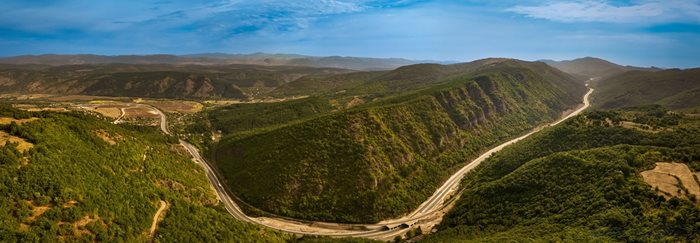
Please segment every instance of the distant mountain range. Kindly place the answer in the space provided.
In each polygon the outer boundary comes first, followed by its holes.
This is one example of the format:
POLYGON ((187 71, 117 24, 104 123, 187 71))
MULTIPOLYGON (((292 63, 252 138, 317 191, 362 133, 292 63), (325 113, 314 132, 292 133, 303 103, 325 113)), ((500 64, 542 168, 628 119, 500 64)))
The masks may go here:
POLYGON ((663 69, 652 67, 647 68, 643 67, 625 66, 613 63, 599 58, 591 57, 578 58, 580 59, 559 61, 549 60, 539 60, 549 65, 568 73, 584 78, 606 78, 629 71, 635 70, 642 71, 658 71, 663 69))
POLYGON ((165 64, 186 65, 190 64, 207 65, 251 64, 256 65, 279 66, 293 66, 339 68, 365 71, 372 70, 390 70, 402 66, 421 63, 446 63, 426 60, 412 60, 397 58, 375 58, 334 56, 320 57, 291 54, 272 54, 264 53, 242 54, 207 53, 203 54, 181 55, 122 55, 112 56, 85 54, 81 55, 56 55, 52 54, 42 55, 28 55, 0 58, 0 64, 30 64, 53 65, 100 64, 165 64))

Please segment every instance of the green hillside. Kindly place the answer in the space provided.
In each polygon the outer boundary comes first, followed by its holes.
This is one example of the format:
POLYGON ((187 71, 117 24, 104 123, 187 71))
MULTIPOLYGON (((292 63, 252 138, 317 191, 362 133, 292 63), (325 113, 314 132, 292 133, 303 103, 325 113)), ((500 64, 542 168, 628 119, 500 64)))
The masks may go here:
POLYGON ((254 242, 284 241, 291 236, 237 221, 230 216, 217 200, 200 166, 194 163, 172 138, 168 138, 154 127, 117 126, 88 115, 76 113, 32 113, 19 111, 3 105, 0 109, 0 118, 20 120, 0 125, 0 138, 11 136, 21 139, 0 147, 0 242, 53 242, 66 241, 93 242, 146 242, 153 217, 161 200, 168 204, 163 220, 159 223, 155 236, 155 242, 196 242, 201 241, 254 242), (17 151, 27 149, 27 143, 34 144, 24 152, 17 151))
MULTIPOLYGON (((569 76, 540 63, 530 63, 511 60, 491 60, 470 72, 455 73, 440 82, 434 80, 429 88, 417 88, 351 108, 299 120, 292 119, 297 113, 290 114, 290 122, 230 135, 220 142, 213 156, 234 194, 248 203, 265 211, 296 218, 330 221, 353 222, 374 222, 387 218, 395 217, 412 210, 428 197, 439 184, 455 170, 487 148, 560 116, 561 112, 579 104, 585 89, 569 76), (536 72, 532 67, 548 69, 550 72, 536 72), (557 76, 563 79, 554 79, 550 76, 557 76)), ((380 84, 393 90, 403 90, 399 79, 384 79, 380 84)), ((422 87, 415 80, 406 80, 406 87, 422 87)), ((455 69, 460 66, 452 66, 445 69, 455 69)), ((413 72, 403 68, 402 73, 413 72)))
POLYGON ((334 109, 333 105, 325 97, 312 97, 304 99, 286 102, 272 103, 260 103, 236 104, 211 111, 209 116, 213 126, 224 133, 228 134, 279 124, 283 124, 293 120, 328 112, 334 109))
POLYGON ((437 233, 429 236, 426 241, 431 242, 459 241, 470 242, 489 242, 528 239, 532 241, 622 241, 626 242, 697 241, 700 237, 700 209, 693 196, 666 200, 643 181, 639 173, 654 168, 656 162, 673 162, 686 163, 695 171, 700 171, 700 120, 695 116, 664 112, 659 106, 635 110, 604 112, 588 112, 558 126, 547 129, 503 150, 490 158, 464 179, 464 192, 455 206, 444 219, 437 233), (630 127, 631 122, 641 125, 630 127))
POLYGON ((599 108, 610 109, 654 104, 663 105, 672 109, 684 109, 700 107, 700 68, 683 70, 676 69, 654 72, 632 71, 606 79, 596 83, 596 91, 592 99, 594 106, 599 108))
MULTIPOLYGON (((382 97, 402 92, 428 87, 439 84, 451 79, 458 78, 466 74, 497 68, 527 68, 550 80, 570 80, 572 76, 539 62, 524 62, 513 59, 497 58, 488 58, 471 62, 447 65, 433 64, 418 64, 405 66, 389 71, 359 72, 344 74, 320 75, 310 75, 282 85, 270 93, 276 95, 305 94, 309 95, 332 94, 382 97)), ((567 85, 580 85, 575 83, 563 82, 567 85)))

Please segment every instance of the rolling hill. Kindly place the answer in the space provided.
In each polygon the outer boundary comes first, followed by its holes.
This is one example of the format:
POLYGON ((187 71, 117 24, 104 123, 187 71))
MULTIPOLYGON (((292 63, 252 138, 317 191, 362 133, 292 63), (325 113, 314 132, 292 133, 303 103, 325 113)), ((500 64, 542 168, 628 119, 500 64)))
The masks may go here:
POLYGON ((435 61, 420 61, 397 58, 380 58, 346 57, 336 56, 320 57, 290 54, 270 54, 264 53, 242 54, 207 53, 176 56, 177 55, 126 55, 110 56, 85 54, 81 55, 29 55, 0 58, 0 64, 28 64, 51 65, 57 66, 62 65, 105 64, 160 64, 183 65, 224 65, 239 64, 269 66, 287 66, 333 68, 361 70, 388 70, 397 68, 401 66, 435 61))
POLYGON ((595 107, 600 108, 609 109, 657 104, 661 105, 674 109, 687 109, 700 107, 700 68, 682 70, 673 69, 656 72, 633 71, 614 76, 596 83, 595 86, 597 91, 592 100, 595 107))
MULTIPOLYGON (((700 121, 697 117, 671 112, 656 106, 623 110, 586 112, 558 126, 549 128, 497 153, 463 179, 464 191, 454 207, 444 218, 437 233, 428 236, 424 242, 499 242, 526 239, 535 242, 545 241, 612 242, 647 242, 668 241, 693 242, 700 239, 700 208, 694 196, 669 197, 645 182, 640 173, 654 168, 657 162, 673 162, 688 166, 696 172, 700 171, 700 121)), ((672 187, 683 187, 675 178, 672 187)))
MULTIPOLYGON (((471 63, 450 65, 420 65, 404 67, 363 82, 354 82, 352 89, 388 92, 385 96, 348 109, 339 109, 331 112, 289 113, 302 115, 250 130, 234 132, 221 141, 212 155, 235 195, 244 201, 262 210, 285 216, 304 219, 346 222, 374 222, 406 213, 418 206, 452 172, 488 147, 560 116, 562 112, 577 105, 586 89, 570 76, 541 63, 532 63, 509 59, 488 59, 471 63)), ((240 108, 228 112, 243 112, 240 108)), ((301 102, 302 107, 309 107, 307 103, 301 102)))
POLYGON ((599 58, 589 57, 586 57, 577 59, 561 61, 543 60, 547 64, 566 72, 586 79, 591 78, 606 78, 629 71, 635 70, 646 71, 658 71, 662 69, 654 68, 655 67, 647 68, 628 66, 624 66, 607 61, 599 58))
POLYGON ((188 154, 182 150, 174 138, 166 137, 157 128, 122 125, 114 125, 107 121, 83 113, 27 112, 14 109, 5 104, 0 104, 0 188, 0 242, 119 242, 149 242, 149 230, 160 201, 167 205, 162 219, 157 225, 153 240, 157 242, 211 242, 216 241, 245 242, 279 242, 295 237, 234 220, 217 199, 201 167, 192 161, 188 154), (16 139, 6 143, 8 137, 16 139))
POLYGON ((0 93, 11 93, 77 94, 86 95, 173 98, 251 98, 263 96, 274 88, 308 75, 321 75, 347 73, 352 71, 343 69, 278 66, 272 67, 249 65, 228 65, 222 66, 178 65, 86 64, 84 65, 50 66, 40 65, 0 65, 0 93))

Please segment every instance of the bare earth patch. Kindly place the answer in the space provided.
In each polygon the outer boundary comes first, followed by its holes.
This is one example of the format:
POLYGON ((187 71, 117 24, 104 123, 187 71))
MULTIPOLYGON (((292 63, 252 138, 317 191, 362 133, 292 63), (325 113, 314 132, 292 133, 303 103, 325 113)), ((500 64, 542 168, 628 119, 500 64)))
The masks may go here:
POLYGON ((63 207, 64 208, 68 208, 72 207, 78 203, 76 200, 70 200, 64 204, 63 207))
POLYGON ((38 120, 38 118, 32 117, 33 118, 23 119, 17 119, 5 117, 0 117, 0 124, 10 124, 13 122, 17 123, 19 125, 29 122, 33 121, 38 120))
POLYGON ((96 131, 95 132, 96 136, 97 136, 107 143, 111 145, 115 145, 117 142, 115 141, 115 137, 111 136, 110 134, 103 130, 98 130, 96 131))
POLYGON ((87 215, 85 216, 79 220, 73 223, 73 227, 74 235, 80 236, 81 235, 86 234, 90 234, 89 230, 85 228, 88 224, 93 223, 91 222, 101 221, 101 217, 98 215, 95 216, 87 215))
POLYGON ((32 203, 30 203, 32 206, 32 212, 31 216, 27 217, 26 220, 32 222, 33 222, 51 208, 48 206, 37 206, 32 203))
MULTIPOLYGON (((686 164, 680 163, 670 163, 658 162, 656 167, 652 170, 642 172, 641 174, 645 182, 658 189, 658 193, 666 198, 688 196, 692 195, 700 196, 700 186, 694 176, 694 175, 686 164)), ((695 173, 696 177, 700 173, 695 173)))
POLYGON ((34 202, 30 201, 24 201, 24 203, 28 204, 31 208, 32 214, 25 218, 24 223, 20 223, 19 227, 20 231, 28 231, 30 227, 29 223, 36 221, 43 214, 51 208, 48 206, 37 206, 34 202))
POLYGON ((3 131, 0 131, 0 146, 5 146, 8 142, 13 143, 18 143, 17 150, 20 152, 24 152, 30 149, 35 145, 31 143, 22 138, 11 135, 3 131))

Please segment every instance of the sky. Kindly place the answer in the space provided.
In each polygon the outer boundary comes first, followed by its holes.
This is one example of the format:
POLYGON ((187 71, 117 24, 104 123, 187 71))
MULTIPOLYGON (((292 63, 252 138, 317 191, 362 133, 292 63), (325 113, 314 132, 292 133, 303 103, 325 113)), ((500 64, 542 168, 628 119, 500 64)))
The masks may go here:
POLYGON ((408 0, 185 0, 102 0, 98 1, 58 0, 1 0, 0 10, 0 56, 32 54, 97 54, 106 55, 139 54, 247 53, 262 52, 331 56, 394 57, 420 60, 467 61, 489 57, 506 57, 527 60, 549 59, 562 60, 592 56, 627 65, 667 67, 700 67, 700 0, 579 0, 543 1, 408 0))

